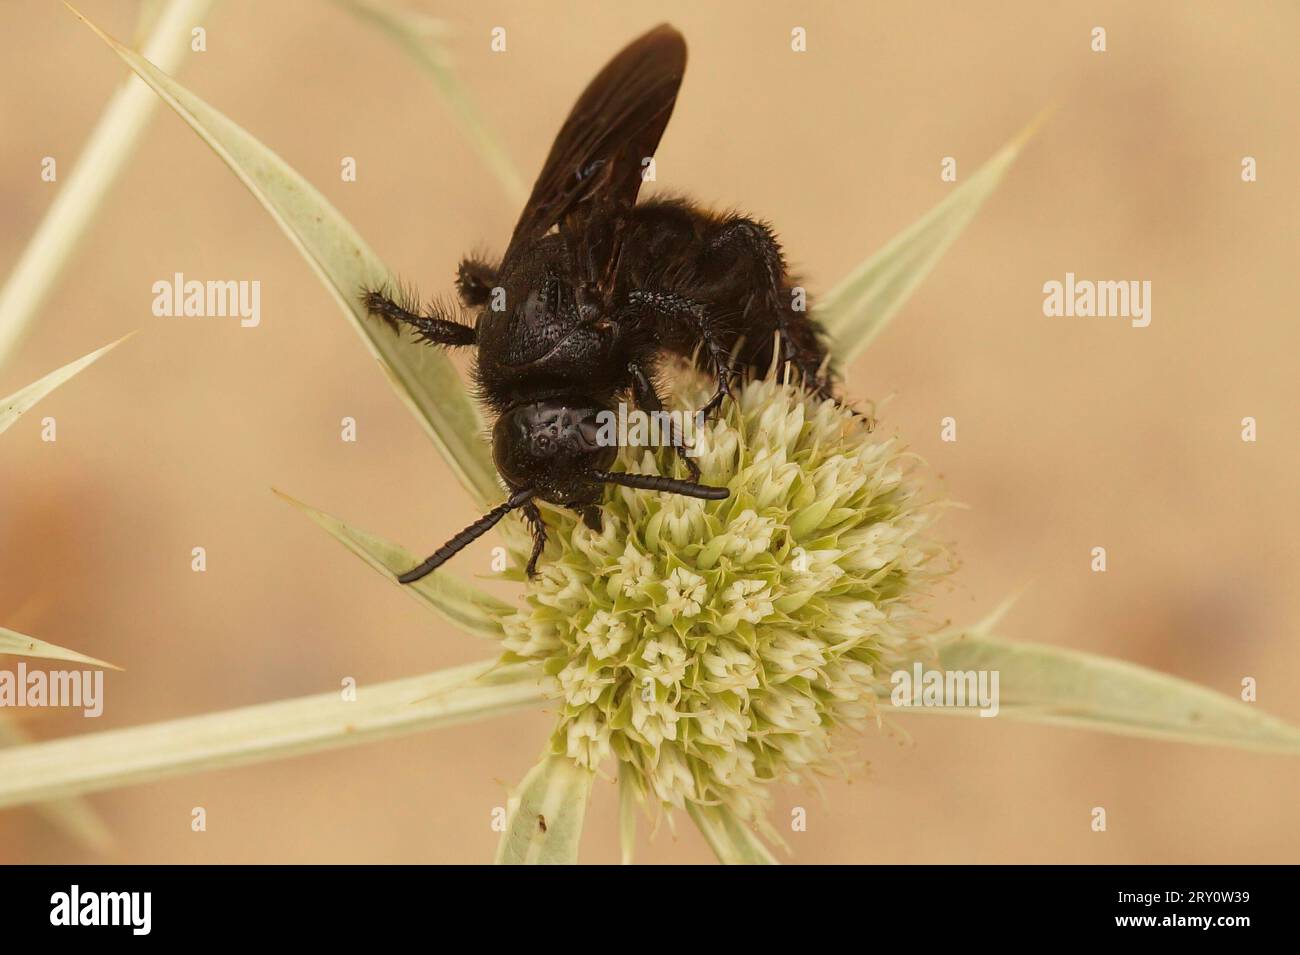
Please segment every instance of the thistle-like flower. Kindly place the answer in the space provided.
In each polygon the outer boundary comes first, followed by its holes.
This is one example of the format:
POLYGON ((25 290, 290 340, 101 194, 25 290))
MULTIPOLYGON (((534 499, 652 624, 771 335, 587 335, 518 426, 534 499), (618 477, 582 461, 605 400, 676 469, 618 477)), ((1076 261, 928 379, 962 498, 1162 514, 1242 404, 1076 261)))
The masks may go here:
MULTIPOLYGON (((746 383, 718 417, 695 436, 703 482, 730 488, 730 498, 716 503, 617 488, 605 502, 603 532, 592 532, 566 510, 547 513, 553 543, 526 593, 525 606, 504 616, 506 661, 540 661, 561 707, 550 750, 593 770, 612 755, 650 803, 682 809, 687 803, 721 804, 761 826, 768 781, 794 781, 833 762, 835 730, 861 728, 875 719, 877 694, 887 694, 890 673, 927 649, 916 597, 946 568, 942 549, 924 536, 935 512, 909 476, 911 460, 895 438, 878 438, 859 414, 771 377, 746 383)), ((621 469, 652 474, 675 463, 671 454, 623 448, 621 469)), ((699 406, 694 382, 677 398, 684 407, 699 406)))

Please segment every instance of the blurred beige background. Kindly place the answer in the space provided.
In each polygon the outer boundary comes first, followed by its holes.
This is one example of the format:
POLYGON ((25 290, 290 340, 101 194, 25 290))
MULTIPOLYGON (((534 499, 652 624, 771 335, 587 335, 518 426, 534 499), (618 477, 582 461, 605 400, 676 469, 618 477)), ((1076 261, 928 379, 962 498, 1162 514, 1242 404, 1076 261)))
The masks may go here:
MULTIPOLYGON (((659 185, 771 218, 816 293, 945 196, 939 160, 951 154, 965 177, 1047 103, 1062 104, 982 213, 871 351, 851 369, 850 394, 891 400, 882 417, 930 461, 946 492, 969 505, 943 522, 964 563, 937 614, 969 623, 1026 583, 1029 589, 1002 629, 1008 635, 1115 655, 1235 694, 1243 676, 1258 678, 1261 708, 1299 723, 1295 364, 1300 351, 1296 100, 1300 14, 1291 2, 1215 3, 584 3, 418 3, 447 22, 459 72, 529 182, 577 92, 620 45, 662 19, 686 33, 692 62, 658 160, 659 185), (1044 318, 1041 286, 1070 270, 1085 278, 1151 280, 1154 317, 1148 329, 1113 320, 1044 318), (1089 548, 1107 546, 1110 571, 1090 573, 1089 548), (491 27, 507 27, 508 53, 488 52, 491 27), (1241 156, 1258 158, 1259 182, 1240 182, 1241 156), (1109 53, 1089 51, 1092 26, 1107 27, 1109 53), (1259 419, 1258 444, 1238 439, 1244 415, 1259 419), (789 52, 793 25, 808 29, 808 53, 789 52), (939 441, 940 418, 958 418, 958 442, 939 441)), ((141 334, 46 401, 0 442, 0 620, 119 663, 100 721, 47 712, 23 721, 40 738, 117 727, 327 690, 349 675, 368 683, 486 657, 494 650, 434 619, 269 492, 272 485, 424 553, 474 517, 474 509, 297 253, 222 164, 164 107, 16 360, 0 371, 0 395, 131 329, 141 334), (198 279, 260 279, 263 323, 152 317, 150 285, 179 271, 198 279), (39 417, 57 417, 59 442, 40 442, 39 417), (342 416, 359 420, 359 442, 339 442, 342 416), (209 572, 190 572, 192 546, 208 548, 209 572)), ((880 736, 863 740, 860 778, 776 795, 777 820, 806 805, 810 828, 789 838, 799 862, 1297 862, 1299 760, 1013 723, 910 718, 911 744, 880 736), (1090 832, 1091 807, 1108 808, 1109 832, 1090 832)), ((182 81, 277 150, 337 204, 391 265, 428 295, 449 293, 456 257, 476 245, 501 252, 516 215, 419 69, 387 40, 328 2, 220 0, 207 20, 208 52, 190 55, 182 81), (357 157, 359 181, 340 182, 340 157, 357 157)), ((116 862, 479 862, 492 858, 491 810, 536 758, 551 718, 538 712, 294 760, 164 781, 91 797, 117 835, 116 862), (190 832, 190 809, 207 808, 208 832, 190 832)), ((0 10, 0 272, 7 273, 59 187, 39 181, 40 157, 55 155, 65 176, 125 67, 60 4, 27 0, 0 10)), ((92 860, 28 811, 0 812, 0 858, 10 862, 92 860)), ((589 862, 617 861, 615 787, 598 783, 581 854, 589 862)), ((642 860, 704 862, 712 857, 685 817, 642 844, 642 860)), ((131 36, 135 3, 81 0, 86 13, 118 36, 131 36)), ((463 559, 459 571, 487 572, 484 548, 463 559)))

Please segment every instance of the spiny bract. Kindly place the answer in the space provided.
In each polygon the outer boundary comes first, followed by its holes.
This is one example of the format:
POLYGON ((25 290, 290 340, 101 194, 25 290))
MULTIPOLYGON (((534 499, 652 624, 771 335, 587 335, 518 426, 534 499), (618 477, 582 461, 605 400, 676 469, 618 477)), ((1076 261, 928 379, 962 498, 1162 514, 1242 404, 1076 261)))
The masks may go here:
MULTIPOLYGON (((526 606, 503 617, 505 660, 540 662, 562 707, 550 749, 592 769, 614 754, 642 794, 679 809, 688 801, 726 805, 746 819, 761 823, 766 781, 793 780, 832 761, 832 730, 865 726, 874 719, 877 694, 888 695, 890 673, 923 651, 922 621, 912 599, 945 569, 941 549, 923 535, 935 514, 908 476, 910 458, 895 438, 877 439, 860 415, 772 378, 748 383, 695 438, 704 483, 729 487, 732 496, 718 503, 617 488, 605 500, 603 533, 589 531, 570 511, 547 510, 552 542, 525 594, 526 606)), ((681 469, 670 454, 624 448, 618 466, 626 470, 658 474, 660 463, 681 469)), ((698 407, 698 385, 692 382, 678 398, 679 406, 698 407)))

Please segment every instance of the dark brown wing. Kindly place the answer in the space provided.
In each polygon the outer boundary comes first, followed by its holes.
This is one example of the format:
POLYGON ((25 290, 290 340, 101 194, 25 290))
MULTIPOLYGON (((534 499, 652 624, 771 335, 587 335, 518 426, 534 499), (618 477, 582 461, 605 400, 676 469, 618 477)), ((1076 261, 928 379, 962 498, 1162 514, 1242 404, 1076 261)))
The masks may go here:
POLYGON ((632 42, 607 64, 582 93, 559 132, 513 234, 502 265, 507 269, 513 255, 557 225, 575 226, 597 208, 634 206, 642 179, 642 159, 653 156, 673 109, 686 64, 686 45, 681 33, 664 23, 632 42))

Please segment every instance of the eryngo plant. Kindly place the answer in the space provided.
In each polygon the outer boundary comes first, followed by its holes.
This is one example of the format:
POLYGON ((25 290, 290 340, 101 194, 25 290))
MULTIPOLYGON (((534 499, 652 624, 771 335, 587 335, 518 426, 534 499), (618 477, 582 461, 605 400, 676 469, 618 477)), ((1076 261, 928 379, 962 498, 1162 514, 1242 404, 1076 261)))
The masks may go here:
MULTIPOLYGON (((562 731, 513 793, 498 862, 575 862, 585 808, 596 774, 586 767, 600 756, 601 693, 574 708, 561 673, 583 658, 600 663, 631 620, 655 646, 650 657, 621 656, 624 669, 670 673, 677 653, 662 650, 670 633, 687 655, 676 701, 696 706, 658 744, 693 742, 696 761, 683 754, 690 778, 659 778, 630 726, 646 741, 649 721, 623 723, 615 706, 606 742, 621 761, 623 855, 630 860, 638 795, 683 804, 722 862, 774 862, 741 814, 760 819, 762 780, 805 773, 833 746, 835 727, 864 724, 891 704, 865 695, 897 655, 927 646, 911 600, 945 564, 923 537, 930 511, 905 473, 891 496, 881 481, 908 460, 894 443, 868 435, 850 418, 832 443, 850 463, 830 466, 833 454, 796 482, 811 423, 835 415, 783 383, 753 382, 704 439, 742 510, 707 503, 688 510, 616 491, 605 502, 618 523, 598 537, 569 524, 552 549, 563 576, 538 582, 524 597, 525 609, 505 603, 442 571, 403 589, 463 631, 500 639, 514 656, 366 686, 354 702, 343 702, 335 692, 0 751, 0 808, 182 773, 292 755, 480 718, 559 699, 562 731), (705 663, 724 640, 765 665, 746 686, 753 719, 742 727, 756 772, 733 771, 705 741, 741 738, 727 724, 729 692, 705 663), (779 572, 753 550, 765 535, 744 513, 744 494, 756 519, 771 519, 778 554, 784 535, 807 544, 779 572), (820 606, 874 585, 880 619, 811 616, 820 606), (834 696, 846 685, 825 665, 846 659, 878 665, 869 679, 859 670, 854 700, 834 696), (860 469, 867 519, 850 528, 837 490, 856 481, 860 469), (584 623, 546 611, 583 587, 596 592, 584 623), (648 556, 655 565, 639 615, 621 587, 648 556), (740 568, 752 583, 700 591, 680 571, 720 583, 728 568, 740 568), (711 526, 712 539, 694 551, 676 535, 693 520, 711 526), (756 632, 779 615, 817 629, 785 628, 807 642, 756 632), (789 699, 771 691, 775 686, 820 705, 817 725, 789 699), (801 577, 833 566, 845 571, 815 590, 801 577), (809 551, 845 551, 831 560, 801 562, 809 551), (743 618, 762 612, 747 645, 743 618), (577 729, 571 757, 569 729, 585 717, 592 733, 577 729), (797 436, 787 425, 797 414, 804 417, 797 436)), ((261 143, 137 54, 99 34, 208 143, 281 225, 353 323, 477 504, 500 501, 475 408, 454 389, 455 371, 444 358, 365 320, 353 292, 393 281, 383 263, 325 198, 261 143)), ((998 640, 988 622, 933 638, 939 667, 1001 671, 1000 715, 1134 735, 1298 753, 1300 731, 1229 697, 1125 662, 1043 644, 998 640)), ((1028 136, 1028 130, 954 188, 945 200, 868 259, 823 300, 822 317, 841 363, 849 362, 894 314, 998 183, 1028 136)), ((307 514, 394 582, 414 561, 407 551, 302 505, 307 514)), ((714 653, 721 679, 748 683, 729 652, 714 653)), ((660 463, 624 452, 626 466, 652 472, 660 463)), ((405 30, 400 14, 383 13, 386 29, 405 30)), ((581 680, 568 679, 577 700, 587 700, 581 680)), ((652 678, 655 704, 663 683, 652 678)))
MULTIPOLYGON (((562 702, 550 750, 594 771, 611 755, 653 801, 681 809, 688 802, 724 805, 745 820, 761 822, 767 782, 795 781, 832 763, 836 730, 860 728, 876 717, 877 695, 887 695, 889 674, 921 654, 923 623, 916 600, 945 568, 942 550, 925 536, 936 511, 922 493, 899 439, 877 437, 864 417, 774 375, 746 383, 696 439, 703 481, 730 489, 726 501, 704 501, 616 489, 606 495, 604 529, 598 534, 562 508, 549 515, 556 533, 540 574, 526 588, 523 606, 502 617, 506 662, 535 661, 554 679, 548 691, 562 702)), ((676 464, 672 456, 625 448, 620 451, 622 470, 651 474, 676 464)), ((690 387, 679 403, 689 408, 702 389, 690 387)))

